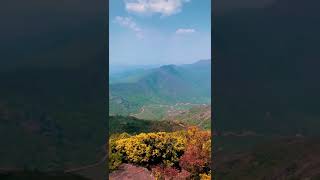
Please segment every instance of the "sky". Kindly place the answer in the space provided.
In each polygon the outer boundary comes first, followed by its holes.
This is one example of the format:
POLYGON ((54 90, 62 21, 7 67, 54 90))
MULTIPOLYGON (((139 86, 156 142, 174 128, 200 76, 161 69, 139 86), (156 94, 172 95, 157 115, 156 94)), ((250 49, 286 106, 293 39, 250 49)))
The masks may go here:
POLYGON ((202 59, 211 59, 211 0, 109 0, 109 61, 110 65, 131 65, 170 64, 186 64, 195 62, 202 59))

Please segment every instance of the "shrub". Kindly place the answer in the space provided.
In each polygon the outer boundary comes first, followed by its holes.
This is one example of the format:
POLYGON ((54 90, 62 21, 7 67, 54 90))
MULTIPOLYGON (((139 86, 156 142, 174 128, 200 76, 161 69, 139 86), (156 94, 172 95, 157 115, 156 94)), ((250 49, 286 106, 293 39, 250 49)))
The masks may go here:
POLYGON ((181 171, 174 167, 166 167, 159 165, 152 168, 152 173, 157 180, 167 180, 184 179, 189 179, 190 177, 190 173, 184 170, 181 171))
POLYGON ((184 151, 186 143, 186 138, 184 134, 180 132, 167 133, 163 132, 157 133, 142 133, 138 135, 128 137, 120 139, 112 140, 112 145, 110 151, 112 153, 119 153, 121 157, 123 162, 126 162, 138 165, 144 166, 148 166, 158 164, 163 164, 167 166, 174 166, 178 165, 179 159, 182 155, 184 151))
POLYGON ((121 165, 122 161, 122 155, 120 153, 116 152, 114 153, 110 153, 109 156, 109 168, 110 170, 114 170, 118 168, 117 167, 121 165))
POLYGON ((200 180, 211 180, 211 174, 210 174, 202 173, 204 174, 200 174, 200 180))
POLYGON ((180 159, 180 161, 179 166, 188 171, 194 175, 196 175, 200 173, 205 173, 209 171, 210 171, 211 159, 211 135, 210 131, 200 131, 198 128, 194 127, 190 127, 187 132, 187 136, 188 144, 183 155, 180 159))
POLYGON ((177 177, 180 171, 177 169, 173 167, 165 167, 161 166, 157 166, 153 168, 152 169, 152 173, 157 180, 168 179, 172 178, 177 177))
POLYGON ((125 133, 111 136, 109 142, 109 168, 112 170, 116 169, 121 163, 129 163, 149 168, 158 179, 164 179, 187 177, 206 179, 211 177, 211 131, 203 131, 195 127, 191 127, 186 130, 167 133, 166 132, 150 133, 143 133, 132 136, 125 133))
POLYGON ((111 171, 117 169, 117 168, 122 162, 123 157, 121 153, 114 150, 114 149, 116 145, 116 141, 120 139, 130 137, 130 135, 126 133, 121 133, 123 134, 115 134, 110 137, 109 142, 108 154, 109 162, 109 168, 111 171))

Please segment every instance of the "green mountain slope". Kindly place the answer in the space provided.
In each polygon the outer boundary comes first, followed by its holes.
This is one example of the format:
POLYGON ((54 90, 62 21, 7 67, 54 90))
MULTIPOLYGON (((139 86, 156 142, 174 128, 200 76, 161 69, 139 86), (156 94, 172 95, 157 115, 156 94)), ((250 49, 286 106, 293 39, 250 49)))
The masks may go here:
MULTIPOLYGON (((211 91, 211 83, 210 79, 211 75, 211 60, 204 60, 193 64, 185 65, 166 65, 159 68, 148 70, 143 73, 139 72, 140 76, 133 82, 127 83, 118 83, 110 84, 109 86, 111 98, 109 99, 110 111, 111 114, 115 114, 121 112, 135 112, 145 104, 171 104, 179 102, 204 103, 209 103, 211 99, 210 95, 211 91), (129 107, 129 110, 123 110, 129 106, 134 106, 133 108, 129 107)), ((131 74, 128 78, 137 76, 131 74)))
POLYGON ((135 83, 145 76, 148 75, 149 72, 152 72, 148 69, 137 68, 139 69, 135 69, 122 72, 118 73, 110 74, 109 77, 109 84, 126 83, 135 83))

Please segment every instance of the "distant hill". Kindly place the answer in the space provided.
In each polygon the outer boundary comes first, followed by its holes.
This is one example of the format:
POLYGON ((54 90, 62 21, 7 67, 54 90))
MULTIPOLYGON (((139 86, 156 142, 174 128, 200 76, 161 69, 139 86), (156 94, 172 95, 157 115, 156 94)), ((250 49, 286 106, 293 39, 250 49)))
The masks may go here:
MULTIPOLYGON (((164 104, 181 102, 204 103, 210 103, 211 97, 211 60, 203 60, 193 64, 181 65, 165 65, 157 68, 146 70, 142 72, 140 71, 135 74, 129 74, 121 79, 131 79, 131 82, 117 83, 109 84, 110 95, 109 104, 111 108, 111 113, 121 112, 116 109, 123 109, 127 106, 141 107, 142 105, 149 104, 164 104)), ((137 108, 133 108, 128 111, 133 112, 138 110, 137 108)))
POLYGON ((134 83, 140 80, 142 77, 147 75, 150 71, 149 69, 139 68, 135 68, 137 69, 133 69, 125 70, 122 72, 111 74, 109 76, 109 84, 126 83, 134 83))
POLYGON ((133 75, 139 74, 139 72, 143 72, 146 70, 160 67, 160 65, 125 65, 109 64, 109 83, 119 83, 119 79, 121 83, 123 77, 124 78, 130 77, 131 73, 133 75))

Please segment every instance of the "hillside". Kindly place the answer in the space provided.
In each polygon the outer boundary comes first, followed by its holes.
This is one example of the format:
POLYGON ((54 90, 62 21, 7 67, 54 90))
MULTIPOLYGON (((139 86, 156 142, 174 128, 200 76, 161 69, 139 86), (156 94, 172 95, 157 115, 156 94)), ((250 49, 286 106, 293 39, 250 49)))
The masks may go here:
POLYGON ((135 134, 143 132, 157 132, 164 131, 169 132, 184 129, 176 123, 168 121, 151 121, 140 119, 134 118, 136 117, 115 116, 109 116, 109 134, 122 133, 126 132, 127 133, 131 134, 135 134))
POLYGON ((189 125, 195 125, 205 129, 210 129, 211 127, 211 105, 206 105, 202 106, 196 106, 191 108, 187 110, 173 111, 167 114, 167 115, 164 119, 175 122, 182 122, 189 125))
POLYGON ((135 82, 137 81, 148 73, 149 73, 151 69, 154 69, 160 67, 160 65, 119 65, 109 64, 109 84, 122 83, 126 83, 135 82))
POLYGON ((180 102, 203 103, 210 103, 211 84, 210 75, 211 69, 211 60, 204 60, 193 64, 185 65, 166 65, 159 68, 151 69, 137 73, 140 75, 134 74, 130 74, 130 76, 125 78, 135 77, 134 81, 123 83, 114 83, 109 85, 111 99, 109 99, 110 108, 110 113, 113 114, 120 112, 135 112, 144 105, 149 104, 171 104, 180 102), (126 109, 130 109, 126 111, 118 110, 121 109, 126 109), (127 107, 132 106, 134 107, 127 107))

